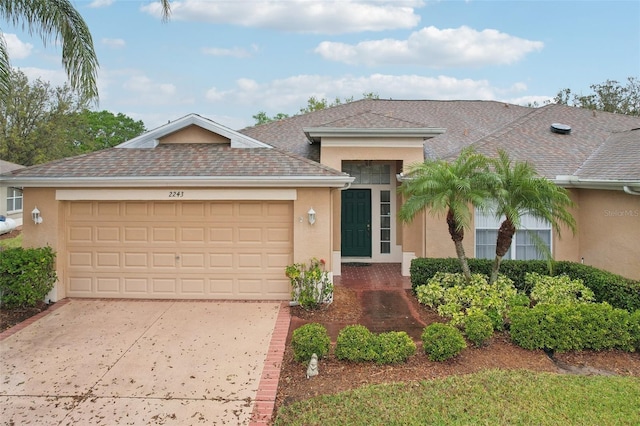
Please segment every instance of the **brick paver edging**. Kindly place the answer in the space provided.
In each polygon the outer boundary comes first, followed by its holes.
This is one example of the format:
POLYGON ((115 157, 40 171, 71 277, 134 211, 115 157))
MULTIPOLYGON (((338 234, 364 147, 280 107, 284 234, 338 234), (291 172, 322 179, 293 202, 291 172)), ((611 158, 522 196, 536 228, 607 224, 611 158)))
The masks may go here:
POLYGON ((41 318, 56 310, 70 302, 70 299, 66 298, 56 302, 46 310, 39 313, 4 331, 0 335, 0 341, 1 341, 16 333, 20 331, 41 318))
POLYGON ((256 396, 253 412, 251 417, 250 426, 262 426, 271 424, 271 421, 274 414, 275 403, 280 375, 280 371, 284 355, 286 342, 290 324, 290 316, 289 301, 281 302, 280 310, 277 317, 274 329, 264 365, 256 396))

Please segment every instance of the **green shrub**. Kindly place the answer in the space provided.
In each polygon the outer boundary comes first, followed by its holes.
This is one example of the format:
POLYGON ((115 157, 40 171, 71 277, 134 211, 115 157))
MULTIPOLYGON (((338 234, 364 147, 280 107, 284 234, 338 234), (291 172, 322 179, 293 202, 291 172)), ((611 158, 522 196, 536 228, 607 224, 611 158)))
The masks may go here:
POLYGON ((376 359, 377 355, 376 348, 377 344, 375 335, 364 326, 358 324, 347 326, 340 331, 337 337, 335 352, 336 357, 341 360, 346 360, 355 362, 372 361, 376 359))
POLYGON ((464 323, 464 329, 467 339, 469 340, 477 346, 482 346, 493 334, 494 329, 492 321, 484 312, 473 312, 466 317, 464 323))
POLYGON ((49 247, 24 249, 20 248, 14 248, 3 250, 0 259, 0 304, 8 308, 35 306, 38 302, 42 302, 47 294, 53 287, 57 278, 55 270, 55 252, 49 247))
POLYGON ((494 330, 502 330, 504 326, 504 321, 507 313, 510 308, 509 302, 521 303, 522 299, 517 297, 517 291, 509 279, 501 275, 495 283, 489 285, 486 276, 479 274, 472 274, 472 281, 468 285, 462 274, 457 274, 437 272, 425 285, 417 287, 415 293, 419 302, 436 309, 439 315, 451 319, 452 325, 462 325, 467 314, 473 311, 481 311, 491 318, 494 330))
POLYGON ((376 362, 380 364, 393 364, 403 362, 416 353, 416 345, 408 334, 403 331, 390 331, 392 332, 381 333, 376 336, 376 362))
POLYGON ((462 334, 457 328, 449 324, 433 323, 425 328, 421 336, 425 352, 431 361, 443 361, 451 358, 459 354, 466 347, 466 343, 462 334))
POLYGON ((573 262, 560 261, 555 263, 555 274, 566 274, 573 279, 581 279, 585 285, 594 292, 596 302, 606 302, 616 308, 625 309, 630 312, 640 309, 640 281, 631 280, 610 272, 598 269, 591 266, 573 262))
MULTIPOLYGON (((630 279, 580 263, 564 261, 556 261, 552 263, 552 271, 549 271, 548 262, 541 260, 504 260, 501 264, 500 273, 512 280, 516 289, 528 295, 532 290, 525 280, 526 273, 536 273, 542 275, 567 275, 571 280, 581 279, 586 287, 594 292, 595 302, 606 302, 616 308, 625 309, 630 312, 640 309, 640 281, 630 279)), ((460 264, 458 258, 416 258, 411 263, 410 271, 412 287, 415 291, 418 286, 426 284, 437 272, 461 273, 460 264)), ((493 260, 483 259, 468 259, 471 272, 489 276, 493 260)))
POLYGON ((577 279, 573 280, 566 275, 554 276, 546 276, 535 273, 526 273, 525 280, 532 288, 531 295, 531 299, 538 303, 556 304, 575 303, 588 303, 594 301, 594 295, 593 291, 584 285, 582 279, 577 279))
POLYGON ((622 309, 617 309, 606 303, 594 304, 567 304, 561 305, 539 304, 532 308, 514 308, 511 313, 511 323, 510 332, 512 340, 521 347, 532 350, 541 349, 563 352, 573 350, 582 350, 586 349, 601 350, 616 348, 629 351, 633 350, 635 341, 633 319, 632 315, 622 309))
POLYGON ((313 353, 317 354, 319 359, 323 357, 329 353, 330 345, 330 338, 326 329, 323 325, 316 323, 310 323, 301 326, 293 331, 291 342, 294 354, 294 360, 301 362, 306 362, 310 360, 313 353))

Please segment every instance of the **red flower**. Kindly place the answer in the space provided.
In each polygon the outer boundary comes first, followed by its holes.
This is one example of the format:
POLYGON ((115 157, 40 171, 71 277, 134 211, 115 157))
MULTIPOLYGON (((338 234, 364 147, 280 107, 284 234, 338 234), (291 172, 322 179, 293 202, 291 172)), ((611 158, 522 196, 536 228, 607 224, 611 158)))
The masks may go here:
POLYGON ((327 264, 326 263, 324 259, 320 259, 320 263, 323 265, 327 264))

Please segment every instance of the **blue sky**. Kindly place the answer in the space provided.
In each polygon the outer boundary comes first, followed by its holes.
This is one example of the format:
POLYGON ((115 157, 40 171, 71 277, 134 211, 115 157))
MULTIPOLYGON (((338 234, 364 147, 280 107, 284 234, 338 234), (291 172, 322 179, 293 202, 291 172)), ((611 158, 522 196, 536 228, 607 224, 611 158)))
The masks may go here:
MULTIPOLYGON (((99 77, 100 109, 128 115, 143 122, 150 129, 193 112, 235 129, 254 124, 253 115, 264 110, 270 117, 278 113, 296 114, 311 96, 330 99, 361 98, 363 93, 376 92, 381 98, 404 99, 475 99, 504 101, 524 105, 553 98, 561 89, 568 88, 574 93, 591 94, 590 86, 614 79, 624 85, 629 77, 640 77, 640 1, 553 1, 291 0, 173 0, 171 21, 162 24, 159 3, 151 1, 76 0, 74 4, 90 28, 100 64, 99 77)), ((42 78, 60 86, 65 80, 59 48, 53 43, 47 44, 1 21, 12 64, 32 78, 42 78)))

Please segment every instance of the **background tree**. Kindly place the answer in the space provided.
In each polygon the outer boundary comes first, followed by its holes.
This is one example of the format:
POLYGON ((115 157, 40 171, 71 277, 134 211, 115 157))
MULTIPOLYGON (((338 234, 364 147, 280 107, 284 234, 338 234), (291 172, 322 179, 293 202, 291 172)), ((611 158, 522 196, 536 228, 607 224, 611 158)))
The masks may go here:
POLYGON ((79 96, 66 84, 59 87, 52 87, 50 83, 39 80, 31 83, 21 71, 11 71, 10 92, 5 101, 0 104, 0 159, 27 166, 105 148, 110 147, 139 135, 145 131, 144 124, 140 121, 135 121, 123 114, 116 114, 106 111, 94 112, 87 109, 87 102, 79 96))
POLYGON ((636 116, 640 115, 640 79, 636 77, 629 77, 625 86, 614 80, 608 80, 603 83, 591 85, 592 94, 584 95, 579 95, 573 94, 569 88, 561 89, 553 100, 554 104, 555 103, 579 107, 594 110, 624 114, 636 116))
MULTIPOLYGON (((51 41, 60 42, 62 51, 62 65, 68 77, 70 87, 87 101, 97 103, 98 93, 96 81, 97 77, 98 62, 90 32, 84 20, 69 0, 0 0, 0 19, 26 29, 31 34, 39 35, 45 45, 51 41)), ((9 91, 11 65, 5 38, 0 28, 0 101, 4 100, 9 91)), ((170 13, 170 0, 160 0, 164 22, 169 19, 170 13)))
POLYGON ((89 152, 112 147, 140 135, 146 131, 144 124, 141 120, 136 121, 130 117, 122 113, 115 114, 109 111, 104 110, 100 111, 92 111, 85 109, 80 112, 75 117, 77 129, 77 133, 74 138, 78 152, 89 152))
POLYGON ((554 231, 560 236, 560 225, 567 225, 575 234, 576 226, 575 220, 567 209, 574 205, 566 189, 558 186, 549 180, 538 175, 534 167, 527 162, 518 162, 512 163, 506 152, 500 150, 497 158, 492 160, 493 167, 498 179, 498 184, 495 188, 493 196, 495 205, 495 214, 498 219, 505 217, 499 228, 496 243, 496 254, 492 268, 490 284, 496 281, 502 259, 511 246, 514 235, 521 226, 522 218, 526 215, 543 220, 551 224, 554 231))
POLYGON ((430 160, 410 166, 406 175, 399 189, 401 193, 407 197, 399 212, 399 218, 405 222, 410 222, 418 213, 427 209, 433 215, 439 215, 445 212, 448 230, 455 247, 457 256, 460 261, 463 273, 468 283, 471 279, 471 275, 463 244, 464 234, 464 228, 469 228, 472 215, 470 207, 486 208, 491 195, 491 189, 496 183, 495 175, 489 171, 489 162, 488 158, 467 147, 452 163, 444 160, 430 160))

